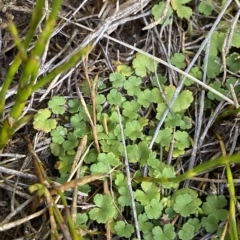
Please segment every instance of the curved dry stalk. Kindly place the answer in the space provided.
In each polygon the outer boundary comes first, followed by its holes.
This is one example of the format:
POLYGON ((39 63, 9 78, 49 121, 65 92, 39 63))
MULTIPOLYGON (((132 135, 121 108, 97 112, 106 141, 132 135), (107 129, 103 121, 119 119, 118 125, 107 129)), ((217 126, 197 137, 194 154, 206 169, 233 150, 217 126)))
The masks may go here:
MULTIPOLYGON (((78 163, 79 163, 84 150, 87 144, 87 136, 84 136, 81 140, 76 152, 70 173, 74 171, 78 165, 78 163)), ((73 196, 71 212, 71 216, 74 223, 76 222, 77 214, 77 200, 78 192, 78 188, 76 185, 73 190, 73 196)), ((79 177, 81 166, 79 166, 76 171, 76 174, 75 179, 78 179, 79 177)))

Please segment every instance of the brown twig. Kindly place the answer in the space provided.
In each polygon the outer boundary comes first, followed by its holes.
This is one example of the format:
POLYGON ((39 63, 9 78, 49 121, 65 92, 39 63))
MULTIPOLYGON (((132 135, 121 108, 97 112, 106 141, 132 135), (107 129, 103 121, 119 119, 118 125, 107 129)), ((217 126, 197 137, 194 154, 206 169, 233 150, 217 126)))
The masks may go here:
MULTIPOLYGON (((81 157, 84 149, 86 147, 87 141, 87 136, 84 136, 81 140, 75 156, 73 163, 71 172, 76 168, 81 157)), ((71 216, 74 223, 76 222, 77 212, 77 202, 78 192, 78 188, 76 185, 73 190, 72 205, 71 212, 71 216)), ((79 177, 81 167, 80 165, 77 169, 75 179, 78 179, 79 177)))
MULTIPOLYGON (((69 182, 63 184, 58 187, 59 190, 63 191, 74 188, 74 187, 78 186, 82 186, 86 184, 94 181, 99 180, 107 175, 103 174, 97 174, 95 175, 85 176, 81 178, 75 179, 69 182)), ((57 191, 54 189, 50 191, 51 193, 51 195, 53 195, 57 194, 57 191)))

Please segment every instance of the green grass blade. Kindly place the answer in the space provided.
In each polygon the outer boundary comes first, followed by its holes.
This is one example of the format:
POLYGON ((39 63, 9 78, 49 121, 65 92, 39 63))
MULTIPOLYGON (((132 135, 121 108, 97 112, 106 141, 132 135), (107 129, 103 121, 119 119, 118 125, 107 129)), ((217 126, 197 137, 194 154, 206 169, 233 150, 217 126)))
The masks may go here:
POLYGON ((37 25, 38 25, 43 14, 43 12, 45 1, 43 0, 38 0, 36 4, 36 6, 32 14, 32 19, 31 17, 30 25, 25 38, 24 43, 25 48, 27 49, 34 35, 37 25))
POLYGON ((159 183, 172 182, 179 182, 184 181, 202 173, 211 169, 215 167, 219 167, 230 163, 239 163, 240 161, 240 154, 234 154, 236 155, 228 156, 223 156, 213 160, 208 161, 198 166, 191 170, 190 170, 183 174, 173 178, 156 178, 150 177, 136 178, 135 180, 139 182, 155 182, 159 183))
POLYGON ((216 118, 215 122, 218 122, 219 120, 231 117, 233 117, 237 116, 240 111, 240 107, 237 108, 232 110, 226 110, 222 113, 216 118))
POLYGON ((59 9, 60 9, 61 4, 62 0, 55 0, 54 2, 53 0, 52 8, 48 18, 45 23, 43 30, 40 35, 33 50, 32 51, 32 56, 34 57, 38 56, 39 58, 42 54, 49 39, 55 25, 59 9))
MULTIPOLYGON (((7 91, 9 88, 14 76, 18 70, 19 67, 22 62, 22 57, 19 52, 15 58, 8 71, 3 83, 2 87, 0 91, 0 115, 2 115, 4 108, 6 100, 6 95, 7 91)), ((45 1, 43 0, 38 0, 36 4, 36 6, 32 14, 32 18, 31 18, 29 30, 28 30, 23 44, 26 50, 34 35, 35 30, 42 16, 42 12, 44 7, 45 1)))
POLYGON ((37 41, 35 46, 32 51, 30 57, 24 66, 21 77, 20 78, 20 90, 24 88, 28 83, 31 78, 31 81, 35 81, 39 69, 40 61, 41 57, 49 40, 51 34, 55 25, 58 13, 62 0, 55 0, 52 5, 52 8, 48 18, 45 23, 44 26, 43 30, 40 35, 37 41), (34 75, 32 78, 32 74, 34 75))
POLYGON ((233 178, 230 166, 229 164, 226 164, 226 168, 227 176, 229 187, 230 200, 229 215, 229 221, 230 233, 231 239, 239 239, 238 236, 237 226, 236 219, 236 207, 235 209, 236 203, 235 190, 233 178))
POLYGON ((32 119, 33 115, 34 114, 28 114, 16 121, 10 117, 6 118, 3 122, 1 127, 0 128, 0 150, 4 148, 4 147, 15 132, 24 125, 32 119))
POLYGON ((19 80, 19 90, 21 93, 21 90, 25 88, 28 84, 30 79, 33 72, 37 72, 35 71, 38 70, 39 66, 39 57, 35 57, 31 56, 26 62, 23 68, 22 73, 19 80))
POLYGON ((14 60, 10 67, 4 80, 3 85, 0 92, 0 115, 2 115, 4 108, 6 100, 6 97, 7 91, 9 88, 15 74, 17 72, 20 65, 22 61, 20 54, 17 54, 17 55, 14 60))
POLYGON ((16 98, 15 104, 13 106, 9 114, 11 118, 15 119, 15 120, 19 118, 21 115, 24 108, 26 104, 27 100, 32 93, 32 90, 29 88, 27 87, 23 89, 18 91, 16 98))
MULTIPOLYGON (((38 73, 40 62, 39 64, 41 55, 43 52, 51 34, 54 27, 60 6, 62 1, 60 0, 55 0, 53 3, 51 13, 50 11, 49 17, 46 22, 42 32, 36 44, 36 45, 32 51, 31 56, 26 62, 23 69, 22 73, 20 77, 18 91, 16 98, 16 102, 10 112, 10 116, 15 119, 16 119, 20 116, 23 109, 29 96, 32 94, 32 89, 28 87, 28 85, 32 86, 33 85, 38 73)), ((37 17, 34 21, 37 19, 40 20, 37 17)), ((38 7, 43 5, 40 4, 38 7)), ((35 11, 39 12, 38 9, 35 11)))
POLYGON ((27 52, 25 48, 23 43, 22 43, 18 33, 18 31, 14 23, 12 22, 10 22, 9 27, 10 32, 17 47, 19 51, 19 53, 23 61, 26 61, 27 59, 27 52))
POLYGON ((11 130, 11 125, 9 121, 7 120, 9 119, 5 119, 0 128, 0 150, 2 150, 10 138, 11 136, 10 132, 11 130))
POLYGON ((27 123, 33 118, 34 114, 28 114, 15 121, 12 127, 11 131, 11 135, 13 134, 20 128, 27 123))
POLYGON ((60 195, 62 202, 64 206, 67 221, 69 230, 72 238, 74 240, 82 240, 83 238, 79 235, 78 235, 76 230, 74 226, 74 224, 70 215, 69 208, 68 210, 68 205, 65 197, 63 193, 59 190, 58 189, 58 194, 60 195))

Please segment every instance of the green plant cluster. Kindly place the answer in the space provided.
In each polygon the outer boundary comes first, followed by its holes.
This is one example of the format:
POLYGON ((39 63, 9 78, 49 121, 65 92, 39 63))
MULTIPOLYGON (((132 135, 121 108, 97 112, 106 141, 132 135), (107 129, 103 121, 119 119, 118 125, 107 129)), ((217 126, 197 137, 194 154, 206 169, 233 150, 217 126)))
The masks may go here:
MULTIPOLYGON (((176 90, 174 86, 165 86, 166 78, 160 75, 151 77, 151 86, 148 88, 143 87, 142 78, 154 71, 154 66, 157 67, 156 63, 142 54, 138 54, 133 61, 134 74, 128 77, 124 76, 121 72, 110 73, 109 77, 112 87, 108 94, 96 94, 97 128, 98 139, 101 146, 102 153, 97 155, 94 149, 90 151, 91 157, 85 158, 86 164, 94 163, 90 168, 91 173, 105 173, 110 170, 109 166, 114 167, 122 165, 119 159, 123 157, 123 151, 120 134, 119 117, 116 108, 117 105, 121 110, 124 134, 128 142, 127 147, 130 163, 138 163, 140 168, 147 164, 154 167, 159 161, 156 153, 150 151, 148 147, 158 120, 160 120, 176 90), (149 110, 155 109, 156 116, 149 116, 149 110), (159 88, 163 91, 162 97, 159 88), (103 107, 107 103, 109 107, 103 107)), ((76 148, 79 144, 80 140, 83 136, 88 135, 89 141, 93 140, 92 132, 88 122, 88 118, 80 102, 77 98, 66 101, 64 97, 58 96, 54 96, 48 103, 48 108, 39 110, 34 117, 34 128, 40 130, 50 133, 52 138, 51 149, 53 154, 59 158, 58 168, 61 174, 67 173, 70 169, 75 153, 76 148)), ((163 130, 160 130, 155 142, 155 147, 161 150, 162 154, 166 155, 169 150, 171 142, 174 140, 173 156, 177 157, 185 152, 190 145, 190 138, 187 131, 191 128, 192 124, 191 118, 185 114, 194 98, 191 91, 187 90, 183 90, 178 97, 166 119, 163 130)), ((159 172, 150 169, 151 176, 159 176, 159 172)), ((88 95, 89 91, 85 85, 80 89, 88 95)), ((87 107, 91 113, 93 108, 90 103, 87 107)))
MULTIPOLYGON (((147 164, 149 168, 149 176, 155 178, 172 178, 176 176, 175 169, 162 161, 171 149, 172 157, 179 157, 190 147, 191 141, 188 131, 192 126, 192 121, 187 112, 193 100, 193 93, 188 90, 183 90, 177 98, 166 118, 163 127, 159 132, 152 150, 148 147, 153 135, 157 123, 161 118, 176 90, 173 85, 166 85, 166 78, 160 74, 154 75, 158 67, 157 63, 142 54, 137 54, 132 63, 132 67, 123 65, 117 66, 117 71, 109 75, 109 81, 105 83, 102 79, 98 79, 98 89, 105 92, 96 96, 97 126, 97 134, 102 153, 99 153, 92 147, 85 158, 81 170, 80 177, 89 174, 107 173, 114 169, 111 175, 113 196, 98 193, 94 195, 93 200, 94 205, 89 211, 78 213, 75 228, 90 231, 89 226, 93 220, 102 225, 109 220, 111 224, 111 232, 122 238, 135 238, 135 228, 127 179, 123 172, 124 166, 122 160, 125 156, 120 131, 119 115, 116 108, 120 109, 124 133, 126 140, 128 158, 132 171, 132 177, 141 178, 143 174, 138 170, 147 164)), ((178 183, 170 182, 165 182, 160 185, 153 182, 146 182, 140 183, 132 182, 139 226, 143 239, 189 239, 194 239, 196 233, 201 229, 206 233, 217 233, 212 239, 219 239, 224 229, 219 228, 219 222, 226 221, 228 213, 226 209, 227 201, 224 196, 210 195, 205 199, 200 198, 195 190, 179 187, 178 183), (182 217, 182 224, 171 224, 177 217, 182 217)), ((23 43, 20 39, 15 25, 11 22, 10 27, 11 33, 19 52, 10 67, 0 92, 0 112, 2 116, 6 101, 6 94, 20 66, 22 66, 15 103, 6 119, 2 122, 0 130, 0 150, 4 147, 15 131, 31 119, 32 115, 21 116, 28 99, 36 91, 47 84, 57 75, 70 69, 86 54, 90 51, 90 47, 78 51, 70 59, 42 78, 37 80, 40 64, 40 60, 54 27, 61 1, 54 1, 51 12, 33 49, 27 54, 32 39, 43 14, 44 1, 38 0, 28 31, 23 43)), ((35 115, 33 124, 35 129, 50 133, 52 139, 51 146, 52 154, 59 159, 57 167, 61 176, 58 180, 62 182, 66 181, 78 146, 82 138, 87 135, 89 145, 94 139, 89 120, 78 98, 66 100, 63 96, 54 96, 48 103, 48 108, 39 110, 35 115)), ((207 80, 210 86, 225 95, 229 92, 230 84, 234 84, 239 80, 235 77, 228 77, 223 84, 218 79, 224 70, 221 58, 224 53, 222 49, 230 27, 230 23, 224 20, 213 34, 210 43, 210 51, 207 69, 207 80)), ((156 22, 165 12, 167 16, 158 23, 166 25, 170 23, 170 17, 175 13, 179 18, 189 20, 193 13, 190 7, 190 0, 171 0, 169 7, 163 1, 152 8, 152 14, 156 22)), ((238 49, 239 45, 240 28, 237 24, 230 46, 234 49, 226 57, 225 65, 231 73, 238 73, 240 69, 238 49)), ((173 66, 185 70, 189 52, 173 54, 170 59, 173 66)), ((198 11, 205 16, 210 16, 214 11, 213 0, 204 0, 199 4, 198 11)), ((203 66, 200 58, 199 63, 191 69, 190 74, 198 79, 202 78, 203 66)), ((83 94, 89 97, 90 93, 89 86, 85 83, 80 87, 83 94)), ((212 100, 222 100, 216 95, 210 92, 207 94, 210 107, 212 100)), ((85 185, 79 190, 89 193, 93 190, 89 185, 85 185)), ((193 85, 192 80, 186 78, 185 87, 193 85)), ((237 84, 234 89, 236 94, 240 93, 240 89, 237 84)), ((92 113, 93 104, 89 103, 87 107, 92 113)))
MULTIPOLYGON (((190 138, 187 131, 192 127, 191 118, 186 114, 193 100, 192 93, 188 90, 183 90, 179 95, 176 102, 167 116, 163 129, 159 131, 154 147, 157 151, 150 150, 148 146, 152 137, 157 122, 161 117, 176 89, 172 86, 165 85, 167 79, 161 75, 154 76, 154 70, 157 66, 157 63, 141 54, 137 54, 131 67, 122 65, 118 71, 109 75, 109 82, 103 83, 100 78, 98 82, 98 89, 106 91, 110 82, 112 86, 108 93, 96 95, 97 125, 98 140, 101 147, 101 153, 98 154, 95 148, 90 149, 81 168, 81 175, 90 174, 107 173, 114 168, 112 175, 114 197, 97 193, 92 200, 95 205, 88 213, 78 213, 76 227, 87 230, 88 223, 93 220, 100 224, 111 220, 111 232, 122 238, 130 238, 134 236, 134 224, 127 219, 117 220, 126 210, 131 214, 131 200, 126 178, 122 171, 124 154, 119 123, 119 117, 116 106, 120 109, 124 133, 127 144, 126 148, 130 165, 134 168, 133 177, 143 177, 139 169, 147 164, 149 168, 149 176, 170 178, 177 176, 174 168, 161 161, 163 156, 167 155, 170 147, 171 141, 174 140, 173 156, 178 157, 190 146, 190 138), (144 82, 150 75, 149 88, 144 82), (153 116, 149 115, 149 110, 153 110, 157 113, 153 116), (159 92, 161 88, 163 95, 159 92)), ((178 189, 178 183, 165 182, 160 186, 154 183, 145 182, 140 185, 132 182, 140 229, 143 239, 173 239, 177 236, 181 239, 192 239, 194 235, 201 228, 210 233, 217 232, 219 222, 226 220, 227 212, 224 208, 227 203, 226 199, 222 196, 211 195, 204 202, 199 198, 196 191, 189 189, 178 189), (178 215, 184 217, 184 224, 179 228, 169 223, 178 215)), ((59 181, 66 181, 73 162, 77 147, 82 137, 88 134, 88 143, 93 142, 93 137, 88 118, 79 99, 75 98, 67 100, 61 96, 54 96, 48 103, 48 108, 39 110, 34 119, 34 128, 50 133, 52 139, 51 148, 52 153, 59 159, 57 166, 61 176, 59 181)), ((81 87, 82 93, 89 96, 90 92, 85 82, 81 87)), ((89 193, 91 189, 90 185, 85 185, 79 190, 89 193)), ((92 113, 92 104, 87 104, 88 111, 92 113)))
MULTIPOLYGON (((149 178, 174 178, 176 174, 174 167, 166 164, 162 161, 170 153, 175 158, 181 156, 191 145, 191 139, 188 133, 192 126, 192 118, 187 114, 193 100, 193 93, 187 89, 195 83, 187 78, 185 82, 186 89, 180 93, 167 116, 151 150, 148 146, 152 138, 157 123, 162 117, 176 91, 175 86, 166 84, 167 79, 160 74, 155 74, 158 67, 158 63, 138 52, 130 67, 123 64, 118 65, 115 72, 110 74, 107 82, 99 78, 97 84, 97 90, 103 93, 96 94, 95 103, 86 104, 90 114, 94 105, 97 113, 97 134, 101 153, 97 153, 96 149, 92 147, 85 158, 81 170, 80 176, 103 173, 107 173, 114 169, 111 176, 113 196, 97 193, 93 199, 94 206, 87 212, 78 213, 76 227, 88 231, 89 222, 95 221, 99 224, 104 224, 108 219, 111 223, 111 232, 122 238, 135 239, 135 230, 130 195, 126 177, 123 173, 124 165, 122 161, 125 157, 120 129, 119 116, 117 108, 120 109, 124 135, 126 139, 126 149, 133 178, 142 178, 142 173, 138 170, 148 164, 149 178), (129 217, 128 219, 124 218, 126 212, 129 217)), ((211 239, 219 239, 223 231, 218 225, 227 219, 227 201, 224 196, 210 195, 205 198, 200 198, 195 190, 184 188, 179 188, 179 183, 167 181, 160 184, 152 182, 132 183, 140 231, 143 239, 189 239, 193 239, 200 230, 206 233, 216 233, 211 239), (180 217, 183 219, 181 225, 171 223, 180 217)), ((54 96, 48 103, 48 108, 39 110, 34 119, 34 128, 50 133, 52 139, 51 148, 52 154, 59 158, 57 165, 60 174, 59 182, 66 181, 73 162, 76 151, 81 139, 87 134, 89 145, 94 139, 87 115, 79 99, 75 98, 66 100, 63 96, 54 96)), ((221 60, 222 48, 230 23, 222 22, 219 30, 213 33, 210 44, 210 50, 207 69, 207 79, 209 86, 226 95, 229 91, 230 84, 234 85, 238 79, 234 77, 228 77, 223 85, 217 78, 223 71, 221 60)), ((184 4, 191 2, 187 0, 178 1, 171 0, 164 19, 158 23, 168 25, 171 14, 176 13, 178 17, 188 19, 192 16, 192 9, 184 4)), ((173 54, 170 59, 172 65, 180 69, 185 70, 189 52, 173 54)), ((226 67, 232 72, 239 72, 239 55, 233 51, 226 59, 226 67)), ((207 16, 211 15, 214 8, 211 1, 206 0, 201 2, 198 8, 199 12, 207 16)), ((190 70, 190 74, 201 80, 203 73, 203 62, 200 58, 197 65, 190 70)), ((164 12, 165 3, 161 2, 153 7, 152 13, 156 22, 164 12)), ((213 100, 221 101, 220 97, 208 91, 206 106, 211 107, 213 100)), ((86 82, 79 86, 83 95, 90 96, 89 84, 86 82)), ((231 47, 240 48, 237 30, 233 36, 231 47)), ((79 189, 89 194, 92 190, 88 184, 79 189)), ((240 91, 239 86, 235 85, 234 89, 237 95, 240 91)), ((229 239, 228 233, 224 239, 229 239)))
MULTIPOLYGON (((222 233, 222 229, 219 230, 219 222, 227 220, 228 211, 223 208, 227 206, 227 201, 224 196, 209 195, 204 203, 202 201, 194 190, 183 188, 174 192, 171 196, 164 195, 164 191, 166 194, 166 189, 160 189, 155 183, 142 183, 141 188, 137 187, 138 189, 134 192, 135 194, 139 226, 143 239, 150 240, 165 239, 167 240, 174 239, 177 235, 179 239, 188 240, 194 239, 195 234, 202 228, 208 233, 212 233, 217 232, 216 237, 222 233), (180 228, 176 225, 172 225, 171 222, 178 216, 183 217, 184 222, 180 228)), ((130 206, 130 199, 128 191, 126 177, 121 173, 117 171, 114 175, 115 181, 114 187, 119 190, 114 189, 118 193, 114 199, 107 195, 97 194, 94 198, 94 202, 96 207, 90 210, 89 214, 83 213, 78 214, 79 219, 78 227, 82 228, 86 227, 86 223, 90 220, 95 220, 99 223, 104 223, 108 220, 111 220, 112 232, 122 238, 132 238, 135 231, 134 228, 134 224, 126 220, 116 220, 119 215, 119 212, 127 211, 130 206), (84 222, 82 219, 84 216, 84 222)))

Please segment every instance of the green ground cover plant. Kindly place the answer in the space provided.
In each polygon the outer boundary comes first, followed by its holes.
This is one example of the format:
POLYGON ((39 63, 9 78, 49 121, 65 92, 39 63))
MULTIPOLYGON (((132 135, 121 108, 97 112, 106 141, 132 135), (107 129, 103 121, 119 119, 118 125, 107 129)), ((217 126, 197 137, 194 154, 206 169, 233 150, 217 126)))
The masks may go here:
MULTIPOLYGON (((139 235, 143 240, 174 239, 190 240, 199 237, 199 233, 209 235, 211 240, 224 239, 238 240, 236 216, 236 197, 231 164, 239 164, 239 154, 228 156, 220 135, 217 131, 213 131, 220 143, 223 156, 204 162, 180 175, 178 167, 182 158, 194 144, 193 128, 196 121, 193 117, 193 104, 199 104, 199 99, 195 99, 196 84, 191 77, 206 80, 204 84, 209 87, 204 102, 204 109, 212 114, 217 104, 222 101, 223 95, 236 104, 234 108, 223 112, 212 122, 218 122, 227 117, 236 117, 239 113, 238 99, 240 91, 238 82, 239 62, 239 25, 232 31, 231 22, 224 19, 210 38, 209 47, 205 47, 204 53, 207 57, 199 56, 198 62, 192 67, 181 91, 161 73, 161 65, 155 60, 142 53, 137 53, 129 65, 120 64, 104 79, 97 76, 75 84, 77 96, 66 97, 61 95, 54 95, 46 104, 46 108, 38 109, 37 114, 22 115, 26 102, 33 93, 45 86, 58 75, 71 69, 86 55, 91 51, 92 47, 86 47, 73 54, 67 62, 61 64, 42 78, 37 80, 43 53, 53 31, 61 1, 53 1, 51 12, 32 50, 27 52, 44 9, 44 1, 38 0, 27 35, 22 43, 14 24, 10 23, 10 31, 19 52, 10 67, 0 92, 0 112, 3 116, 6 94, 17 71, 21 69, 15 102, 8 115, 2 122, 0 130, 0 150, 4 148, 15 132, 33 118, 33 128, 51 136, 50 150, 57 160, 55 167, 60 175, 56 181, 63 185, 56 187, 50 178, 44 173, 42 177, 46 180, 29 187, 31 193, 37 192, 37 197, 45 197, 48 204, 52 232, 51 239, 59 239, 60 237, 53 220, 55 218, 60 229, 66 234, 65 221, 72 239, 91 239, 95 235, 105 235, 105 228, 110 227, 110 233, 122 239, 139 239, 139 235), (229 192, 229 196, 218 195, 214 193, 203 195, 196 189, 182 186, 182 182, 210 170, 224 165, 229 192), (91 196, 87 210, 83 208, 70 217, 67 199, 70 188, 60 188, 75 176, 71 186, 75 192, 79 191, 85 196, 91 196), (63 205, 66 215, 66 222, 51 195, 51 190, 55 190, 63 205), (85 185, 80 180, 89 178, 99 181, 94 186, 89 179, 85 185), (164 122, 155 139, 154 137, 159 123, 163 118, 164 122), (110 189, 108 192, 101 183, 109 180, 110 189), (80 151, 85 153, 80 158, 78 155, 80 151), (55 186, 49 190, 47 185, 55 186), (174 104, 170 102, 175 98, 174 104)), ((151 10, 155 25, 168 26, 174 16, 187 22, 187 32, 193 38, 191 18, 194 14, 189 0, 172 0, 155 4, 151 10)), ((195 51, 182 49, 169 56, 169 67, 188 72, 188 63, 195 51)), ((217 4, 210 0, 200 2, 197 7, 198 13, 207 17, 215 14, 224 8, 224 2, 217 4)), ((38 169, 43 167, 38 160, 38 169)), ((64 235, 67 240, 69 235, 64 235)))
MULTIPOLYGON (((127 219, 118 220, 132 205, 127 179, 122 172, 123 164, 121 159, 125 157, 121 134, 120 117, 122 122, 124 135, 126 139, 126 148, 129 164, 136 167, 132 175, 138 181, 132 184, 133 192, 136 203, 136 210, 139 223, 139 231, 144 239, 194 239, 195 234, 201 229, 207 233, 217 233, 211 239, 219 239, 225 228, 219 228, 219 224, 227 220, 229 213, 234 214, 235 208, 227 209, 227 201, 224 196, 210 195, 203 201, 195 190, 184 188, 179 188, 179 182, 198 174, 214 166, 224 164, 228 165, 231 161, 237 161, 238 157, 208 162, 184 174, 177 177, 174 167, 166 164, 160 160, 168 154, 175 158, 181 156, 191 146, 191 138, 187 132, 192 126, 192 119, 187 113, 194 99, 192 92, 186 89, 181 91, 166 118, 163 128, 159 131, 153 147, 157 152, 148 148, 155 129, 157 120, 161 119, 175 93, 176 89, 173 85, 166 85, 166 78, 160 74, 154 74, 159 64, 142 54, 137 54, 132 63, 132 67, 122 66, 108 76, 112 87, 105 94, 96 94, 95 102, 85 106, 89 112, 94 112, 96 107, 96 129, 101 153, 97 153, 96 148, 90 149, 83 162, 80 177, 86 174, 106 174, 112 171, 111 178, 114 196, 96 194, 93 200, 95 206, 87 213, 79 213, 76 227, 89 231, 86 226, 88 222, 93 220, 100 224, 111 221, 111 232, 122 238, 133 238, 135 225, 127 219), (168 223, 180 215, 185 220, 181 227, 174 226, 168 223), (142 79, 147 76, 151 78, 151 86, 145 87, 142 79), (148 173, 149 177, 145 178, 139 170, 148 165, 148 173), (149 114, 148 108, 155 109, 155 115, 149 114), (161 182, 161 186, 155 184, 161 182)), ((54 96, 48 103, 48 109, 41 110, 34 118, 34 127, 50 133, 52 138, 51 151, 59 160, 57 166, 61 175, 59 181, 63 181, 68 178, 80 140, 87 134, 89 143, 95 139, 85 110, 80 107, 82 103, 79 99, 71 99, 67 101, 62 96, 54 96), (45 118, 47 122, 46 129, 42 129, 42 124, 37 121, 45 118), (49 108, 53 116, 49 119, 49 108), (56 126, 56 117, 59 121, 56 126)), ((224 87, 216 78, 222 71, 218 55, 227 33, 226 30, 221 33, 221 37, 217 36, 218 32, 212 35, 207 68, 208 85, 225 95, 229 92, 230 85, 236 83, 238 79, 231 77, 227 79, 224 87)), ((180 18, 190 18, 192 10, 181 3, 171 1, 171 6, 180 18)), ((186 60, 185 53, 175 53, 170 60, 175 67, 185 70, 186 66, 186 60)), ((226 66, 233 72, 239 71, 235 59, 239 56, 235 53, 226 58, 226 66)), ((236 222, 232 219, 230 223, 230 234, 226 234, 225 239, 237 237, 236 222)), ((199 65, 191 69, 190 74, 197 78, 201 78, 204 66, 199 65)), ((211 8, 203 2, 199 6, 199 11, 206 15, 211 13, 211 8)), ((152 9, 155 20, 159 18, 158 13, 163 11, 163 2, 152 9)), ((209 103, 205 105, 211 108, 211 101, 216 100, 220 101, 221 97, 211 92, 208 92, 209 103)), ((79 86, 83 94, 89 95, 91 87, 86 85, 79 86)), ((78 189, 87 193, 92 191, 91 185, 86 185, 78 189)), ((100 85, 101 79, 98 79, 99 90, 103 91, 109 87, 108 83, 100 85)), ((191 79, 186 79, 185 86, 189 87, 195 83, 191 79)), ((169 5, 166 17, 174 13, 169 5)), ((230 186, 234 186, 231 180, 231 172, 228 172, 230 186)), ((238 47, 232 40, 231 46, 238 47)), ((234 204, 235 196, 229 201, 234 204)), ((237 95, 238 88, 234 87, 237 95)), ((235 33, 233 39, 239 34, 235 33)), ((130 214, 134 217, 132 210, 130 214)))
MULTIPOLYGON (((156 151, 149 149, 149 145, 157 119, 160 120, 176 89, 171 85, 165 85, 167 79, 161 75, 154 75, 154 67, 157 68, 157 64, 150 59, 137 53, 132 66, 134 73, 130 76, 126 76, 120 72, 114 72, 109 75, 109 81, 112 86, 108 93, 96 95, 95 102, 85 105, 91 113, 95 105, 97 112, 96 116, 97 120, 96 125, 98 140, 101 147, 101 153, 97 153, 95 148, 90 149, 83 161, 80 177, 86 174, 107 174, 112 171, 111 177, 114 196, 98 194, 93 198, 94 207, 87 213, 79 213, 77 219, 76 226, 90 232, 86 227, 88 222, 93 220, 100 224, 111 221, 111 232, 122 238, 132 238, 135 231, 133 223, 128 220, 118 220, 131 206, 131 198, 126 177, 122 172, 124 152, 120 130, 119 115, 117 111, 117 106, 120 110, 124 133, 127 143, 126 148, 129 164, 135 168, 132 176, 137 180, 132 182, 140 231, 144 239, 175 239, 178 235, 178 239, 193 239, 196 233, 201 229, 207 233, 216 233, 216 240, 221 234, 224 228, 219 228, 220 223, 226 221, 228 216, 227 201, 224 196, 210 195, 203 201, 195 190, 184 188, 179 188, 179 182, 223 163, 219 160, 208 162, 185 174, 177 177, 173 166, 168 165, 160 160, 170 152, 173 157, 181 156, 191 146, 191 138, 187 132, 192 126, 192 121, 187 111, 193 101, 193 93, 188 90, 182 90, 166 118, 163 129, 159 131, 153 148, 158 150, 156 151), (184 224, 178 228, 169 224, 176 216, 181 216, 184 220, 184 224), (141 79, 147 76, 151 76, 151 87, 145 88, 141 79), (145 179, 139 170, 148 164, 149 177, 145 179), (154 108, 157 113, 153 116, 149 115, 148 108, 154 108), (171 144, 174 140, 174 145, 171 149, 171 144), (155 184, 161 181, 161 186, 155 184), (164 93, 161 97, 160 90, 164 93), (136 182, 142 181, 141 185, 136 182)), ((48 103, 48 108, 40 110, 34 117, 34 128, 50 133, 52 141, 50 146, 52 153, 59 159, 57 167, 61 175, 58 181, 62 182, 69 177, 77 147, 82 138, 87 135, 89 144, 94 140, 88 117, 82 106, 81 101, 77 98, 67 100, 60 96, 53 96, 48 103), (49 112, 53 113, 50 119, 49 112)), ((175 54, 171 61, 179 67, 179 61, 183 61, 182 54, 175 54)), ((89 184, 78 189, 89 194, 93 189, 89 184)), ((84 83, 80 88, 83 94, 88 95, 90 91, 84 83)), ((101 91, 108 88, 108 84, 102 85, 98 83, 101 87, 101 91)), ((191 71, 199 75, 198 68, 191 71)), ((236 157, 228 161, 238 161, 236 157)))

